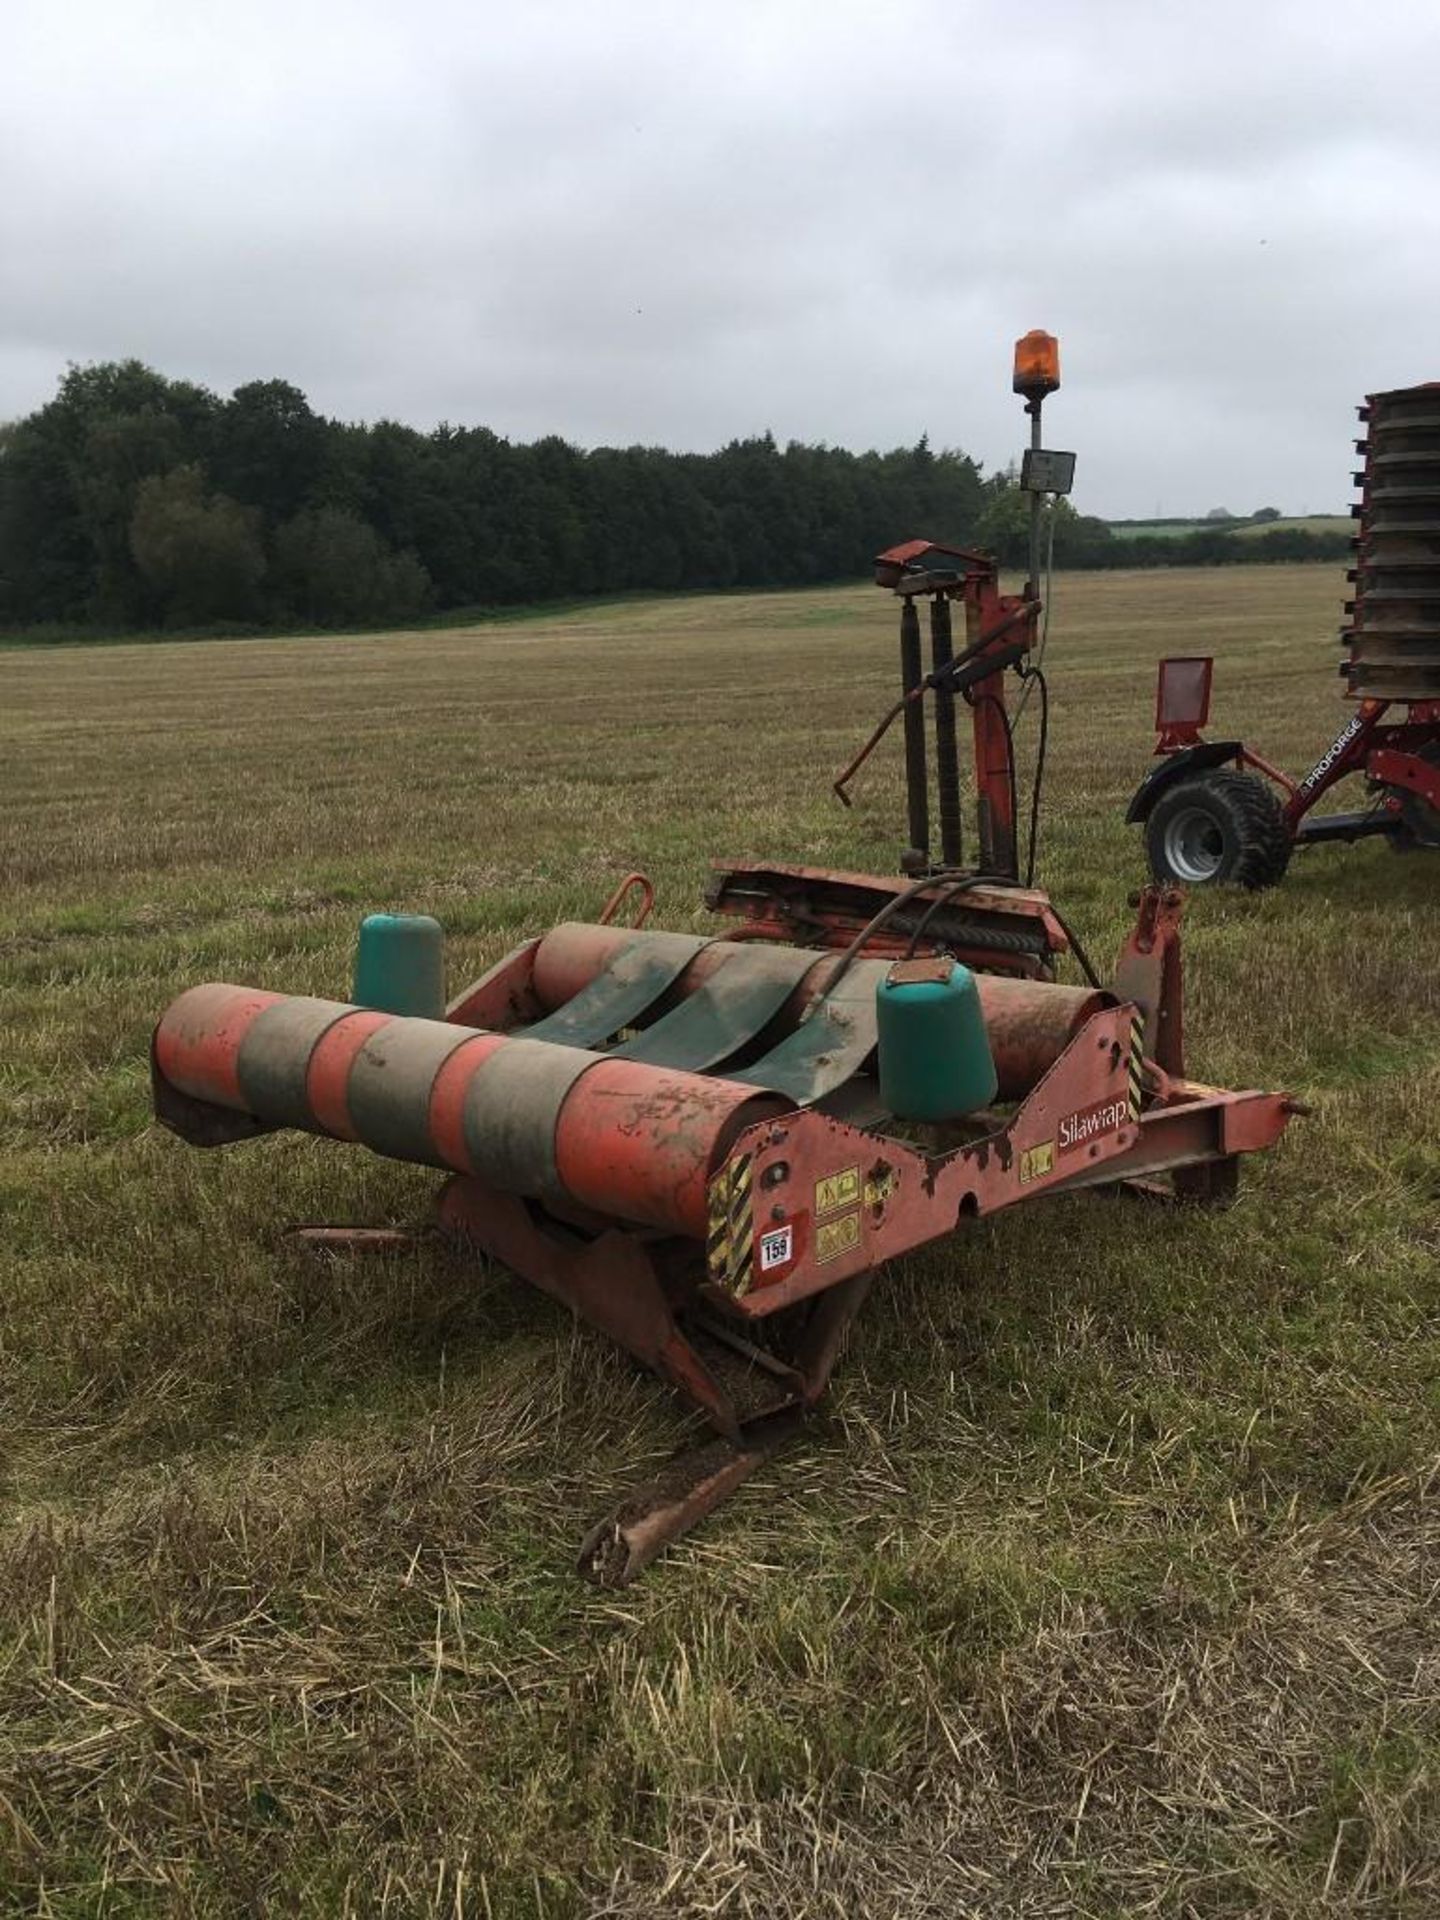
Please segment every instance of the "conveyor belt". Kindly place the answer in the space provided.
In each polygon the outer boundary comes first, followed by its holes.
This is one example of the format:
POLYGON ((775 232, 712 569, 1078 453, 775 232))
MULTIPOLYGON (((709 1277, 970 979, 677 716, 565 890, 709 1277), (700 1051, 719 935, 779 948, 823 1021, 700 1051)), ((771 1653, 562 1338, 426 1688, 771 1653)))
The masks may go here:
POLYGON ((655 931, 638 937, 580 992, 538 1022, 521 1030, 526 1038, 569 1047, 597 1048, 640 1019, 671 988, 710 940, 704 936, 655 931))
POLYGON ((613 1050, 619 1057, 694 1071, 711 1069, 743 1052, 772 1024, 805 975, 815 967, 818 956, 812 951, 776 946, 756 946, 729 959, 700 988, 634 1038, 613 1050))
POLYGON ((731 1080, 787 1095, 801 1106, 811 1105, 842 1086, 860 1072, 877 1046, 876 989, 889 970, 890 961, 868 960, 854 963, 834 994, 817 1001, 807 1019, 752 1067, 728 1076, 731 1080))

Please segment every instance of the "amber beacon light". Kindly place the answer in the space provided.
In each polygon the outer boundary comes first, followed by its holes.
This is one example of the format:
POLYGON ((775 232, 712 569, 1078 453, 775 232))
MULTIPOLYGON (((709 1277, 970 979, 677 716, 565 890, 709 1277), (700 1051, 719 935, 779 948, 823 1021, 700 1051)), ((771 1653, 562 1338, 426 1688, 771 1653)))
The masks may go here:
POLYGON ((1014 359, 1013 390, 1030 398, 1041 398, 1059 389, 1060 383, 1059 343, 1057 337, 1037 328, 1029 332, 1016 342, 1014 359))

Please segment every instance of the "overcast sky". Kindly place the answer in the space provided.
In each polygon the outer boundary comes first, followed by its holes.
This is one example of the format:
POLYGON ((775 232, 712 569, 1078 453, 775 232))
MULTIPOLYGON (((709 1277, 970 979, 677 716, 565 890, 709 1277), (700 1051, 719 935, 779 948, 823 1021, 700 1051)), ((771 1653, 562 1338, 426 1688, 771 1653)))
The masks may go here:
POLYGON ((1012 339, 1034 325, 1061 335, 1066 387, 1047 408, 1047 443, 1079 450, 1076 505, 1110 516, 1348 505, 1354 405, 1366 391, 1440 376, 1440 6, 1433 0, 1220 0, 708 0, 511 0, 4 0, 0 8, 0 419, 45 401, 67 362, 129 356, 224 391, 258 376, 292 379, 321 411, 346 418, 486 424, 512 436, 706 449, 754 431, 858 447, 930 440, 1003 465, 1024 424, 1008 388, 1012 339))

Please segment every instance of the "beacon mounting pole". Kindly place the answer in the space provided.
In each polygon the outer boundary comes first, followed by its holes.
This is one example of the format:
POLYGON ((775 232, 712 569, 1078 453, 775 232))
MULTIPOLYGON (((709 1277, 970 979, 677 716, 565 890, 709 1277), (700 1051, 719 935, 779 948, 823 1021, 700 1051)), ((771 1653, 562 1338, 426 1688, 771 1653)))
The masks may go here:
POLYGON ((1030 443, 1022 463, 1021 486, 1029 495, 1028 575, 1024 597, 1035 600, 1039 594, 1042 513, 1046 494, 1068 494, 1073 483, 1075 455, 1044 450, 1042 442, 1042 410, 1044 399, 1060 387, 1059 343, 1055 337, 1037 328, 1016 342, 1012 385, 1015 392, 1023 395, 1031 424, 1030 443))

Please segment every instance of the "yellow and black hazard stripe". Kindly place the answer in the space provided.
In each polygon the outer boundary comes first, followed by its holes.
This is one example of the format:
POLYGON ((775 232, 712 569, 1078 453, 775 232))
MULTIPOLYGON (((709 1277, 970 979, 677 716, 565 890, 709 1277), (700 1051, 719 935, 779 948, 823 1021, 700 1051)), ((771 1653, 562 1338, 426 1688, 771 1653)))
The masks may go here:
POLYGON ((710 1279, 738 1297, 748 1292, 753 1276, 752 1154, 745 1153, 732 1160, 710 1181, 707 1250, 710 1279))
POLYGON ((1132 1018, 1128 1064, 1128 1089, 1131 1118, 1136 1120, 1140 1117, 1142 1092, 1144 1028, 1143 1018, 1138 1014, 1132 1018))

